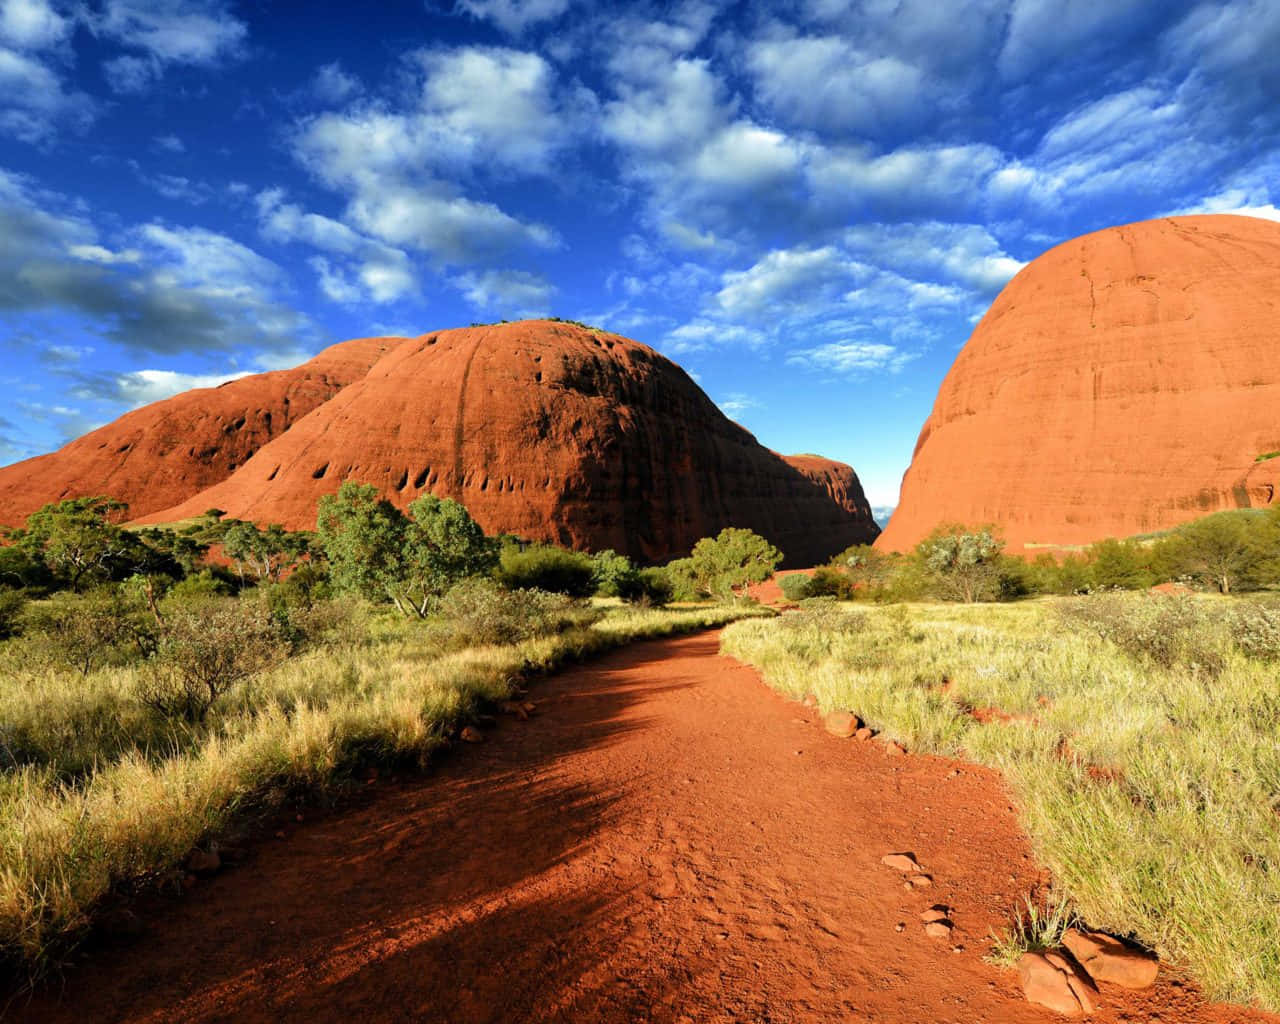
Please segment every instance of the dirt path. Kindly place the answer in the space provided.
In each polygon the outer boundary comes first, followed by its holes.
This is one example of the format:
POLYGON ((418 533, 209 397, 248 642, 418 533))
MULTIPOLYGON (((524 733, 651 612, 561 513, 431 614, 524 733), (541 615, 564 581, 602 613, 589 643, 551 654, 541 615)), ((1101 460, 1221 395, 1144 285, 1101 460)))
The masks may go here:
MULTIPOLYGON (((503 722, 484 743, 447 758, 429 780, 367 787, 371 798, 260 845, 249 860, 169 905, 129 945, 102 951, 67 977, 64 991, 13 1009, 14 1019, 48 1022, 381 1021, 709 1021, 1044 1022, 1055 1018, 1023 1001, 1013 975, 983 964, 988 931, 1039 876, 998 780, 983 770, 927 757, 891 757, 877 744, 830 738, 812 723, 812 713, 767 691, 753 671, 717 654, 717 634, 639 644, 537 684, 538 714, 529 723, 503 722), (883 853, 911 850, 937 881, 927 893, 904 891, 900 875, 878 863, 883 853), (934 902, 951 906, 957 930, 949 942, 926 937, 918 915, 934 902)), ((1191 987, 1168 977, 1138 999, 1109 989, 1097 1021, 1227 1022, 1275 1019, 1202 1004, 1191 987)))

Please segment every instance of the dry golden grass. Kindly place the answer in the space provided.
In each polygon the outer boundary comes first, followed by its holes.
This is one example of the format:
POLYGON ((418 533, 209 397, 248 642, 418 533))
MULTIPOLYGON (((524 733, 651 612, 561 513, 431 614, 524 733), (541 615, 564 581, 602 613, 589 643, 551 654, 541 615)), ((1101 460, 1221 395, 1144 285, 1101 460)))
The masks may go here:
MULTIPOLYGON (((758 667, 772 686, 794 696, 813 691, 824 709, 849 709, 910 749, 966 758, 1001 770, 1020 802, 1022 821, 1059 892, 1091 926, 1135 937, 1191 972, 1211 996, 1280 1011, 1280 677, 1275 663, 1247 656, 1221 623, 1238 609, 1225 599, 1205 599, 1188 613, 1199 632, 1188 635, 1187 654, 1166 667, 1138 651, 1127 653, 1045 599, 1013 605, 947 606, 918 605, 856 610, 846 607, 731 626, 724 634, 723 651, 758 667), (995 707, 1011 718, 982 724, 967 711, 995 707)), ((1116 613, 1149 623, 1150 598, 1138 595, 1116 613)))

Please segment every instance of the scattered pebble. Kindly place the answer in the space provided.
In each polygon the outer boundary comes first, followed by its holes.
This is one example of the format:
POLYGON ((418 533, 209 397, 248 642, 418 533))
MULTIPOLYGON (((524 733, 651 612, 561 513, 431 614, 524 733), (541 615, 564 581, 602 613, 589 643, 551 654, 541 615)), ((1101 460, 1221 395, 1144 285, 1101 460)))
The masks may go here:
POLYGON ((925 923, 924 928, 927 935, 934 938, 949 938, 951 934, 953 926, 950 921, 944 920, 936 920, 925 923))
POLYGON ((900 933, 904 931, 906 926, 904 922, 900 922, 895 925, 895 931, 900 933))
POLYGON ((860 741, 865 741, 870 739, 874 736, 874 732, 868 727, 864 725, 856 730, 854 737, 860 741))
POLYGON ((932 877, 927 874, 917 874, 908 879, 909 884, 914 888, 927 888, 932 886, 933 882, 932 877))
POLYGON ((465 726, 460 733, 460 737, 464 742, 473 743, 481 743, 484 739, 483 734, 477 729, 471 726, 465 726))
POLYGON ((938 904, 923 912, 919 915, 921 920, 926 923, 945 920, 949 917, 948 910, 945 906, 938 904))
POLYGON ((893 853, 885 855, 881 859, 882 864, 904 873, 918 873, 922 871, 921 866, 911 853, 893 853))
POLYGON ((826 731, 841 738, 848 738, 853 736, 862 724, 856 715, 846 711, 833 711, 825 716, 823 722, 826 731))

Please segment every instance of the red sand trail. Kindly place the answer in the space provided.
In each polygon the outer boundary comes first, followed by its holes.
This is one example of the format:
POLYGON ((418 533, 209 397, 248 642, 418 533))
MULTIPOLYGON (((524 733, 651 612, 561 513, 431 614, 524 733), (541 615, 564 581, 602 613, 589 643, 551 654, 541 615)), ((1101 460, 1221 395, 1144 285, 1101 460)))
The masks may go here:
MULTIPOLYGON (((65 977, 61 989, 10 1006, 10 1019, 46 1022, 303 1022, 740 1021, 769 1022, 1045 1022, 1053 1016, 1023 1001, 1015 975, 983 963, 990 928, 1041 878, 999 778, 982 769, 931 757, 890 757, 879 743, 835 739, 817 727, 814 713, 767 690, 754 671, 718 654, 718 633, 637 644, 537 684, 538 711, 530 722, 503 721, 482 743, 444 759, 430 778, 367 787, 361 800, 260 843, 246 862, 153 911, 142 936, 95 953, 65 977), (907 891, 881 855, 910 850, 936 881, 929 891, 907 891), (957 927, 948 941, 926 937, 918 915, 934 903, 947 905, 957 927)), ((1095 1022, 1239 1022, 1277 1019, 1202 1002, 1191 985, 1166 971, 1154 989, 1136 995, 1106 988, 1095 1022)))

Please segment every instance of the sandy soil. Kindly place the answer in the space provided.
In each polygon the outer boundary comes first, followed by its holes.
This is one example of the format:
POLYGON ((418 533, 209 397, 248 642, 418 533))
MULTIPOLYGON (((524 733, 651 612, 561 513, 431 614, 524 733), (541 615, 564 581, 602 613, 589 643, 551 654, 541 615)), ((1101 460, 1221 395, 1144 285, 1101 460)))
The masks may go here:
MULTIPOLYGON (((981 769, 934 758, 889 756, 879 743, 835 739, 816 726, 813 713, 766 690, 753 671, 717 654, 717 634, 638 644, 536 685, 537 715, 529 722, 504 721, 479 744, 445 758, 430 779, 369 786, 353 806, 291 826, 283 840, 265 839, 246 862, 151 912, 145 934, 95 954, 65 977, 62 990, 10 1008, 11 1019, 47 1022, 486 1021, 711 1021, 1042 1022, 1055 1018, 1023 1001, 1014 975, 984 964, 988 932, 1041 876, 998 778, 981 769), (912 851, 936 882, 928 891, 907 891, 882 855, 912 851), (926 937, 918 915, 934 903, 947 905, 957 927, 949 941, 926 937)), ((1192 986, 1165 971, 1155 989, 1136 995, 1105 988, 1096 1021, 1180 1024, 1278 1019, 1203 1003, 1192 986)))

